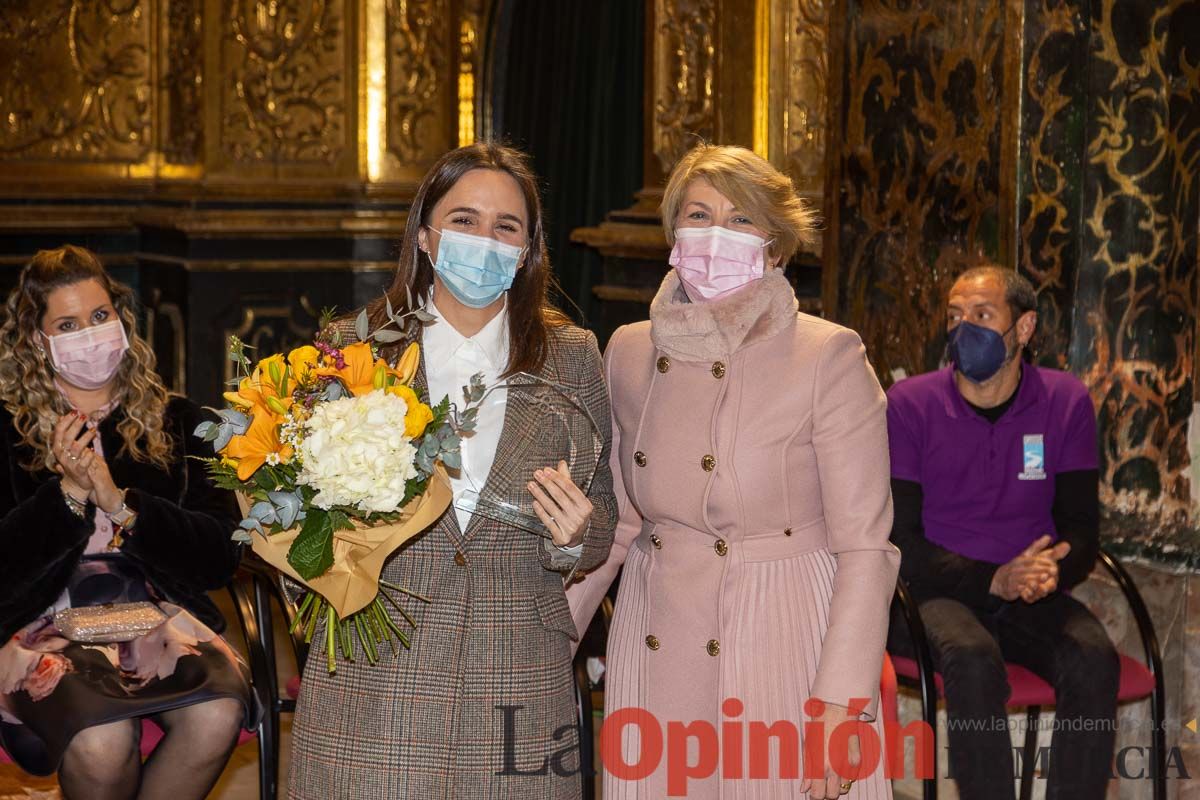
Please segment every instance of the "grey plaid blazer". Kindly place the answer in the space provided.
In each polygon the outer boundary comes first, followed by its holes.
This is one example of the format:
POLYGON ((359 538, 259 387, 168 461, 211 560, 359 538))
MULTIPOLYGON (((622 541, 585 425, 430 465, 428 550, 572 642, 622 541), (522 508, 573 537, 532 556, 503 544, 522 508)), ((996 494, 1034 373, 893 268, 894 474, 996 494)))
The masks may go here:
MULTIPOLYGON (((294 800, 411 798, 422 800, 568 799, 580 797, 577 718, 571 666, 571 640, 577 636, 562 585, 562 574, 574 564, 542 538, 476 515, 462 532, 451 508, 428 530, 396 552, 384 569, 384 578, 433 599, 431 605, 409 598, 404 606, 419 622, 408 650, 388 651, 373 668, 363 660, 339 664, 336 674, 328 675, 322 658, 312 658, 305 669, 294 723, 288 796, 294 800)), ((608 557, 617 515, 609 467, 610 411, 595 335, 571 325, 552 330, 550 354, 540 376, 576 389, 603 431, 604 451, 589 493, 595 508, 580 557, 580 571, 596 567, 608 557)), ((523 493, 528 460, 542 461, 557 445, 540 436, 537 413, 510 394, 502 433, 489 481, 514 494, 523 493)), ((396 344, 384 353, 393 364, 403 349, 396 344)), ((352 323, 338 323, 346 341, 353 338, 352 323)), ((425 394, 424 358, 415 382, 425 394)))

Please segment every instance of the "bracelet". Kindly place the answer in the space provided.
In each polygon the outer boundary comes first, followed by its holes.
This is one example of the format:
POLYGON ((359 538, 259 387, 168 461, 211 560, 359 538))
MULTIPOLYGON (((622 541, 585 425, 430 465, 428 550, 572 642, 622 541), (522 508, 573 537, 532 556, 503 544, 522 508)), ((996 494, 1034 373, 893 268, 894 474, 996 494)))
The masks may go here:
POLYGON ((63 488, 62 493, 67 508, 74 514, 81 519, 85 518, 87 507, 86 501, 80 501, 63 488))

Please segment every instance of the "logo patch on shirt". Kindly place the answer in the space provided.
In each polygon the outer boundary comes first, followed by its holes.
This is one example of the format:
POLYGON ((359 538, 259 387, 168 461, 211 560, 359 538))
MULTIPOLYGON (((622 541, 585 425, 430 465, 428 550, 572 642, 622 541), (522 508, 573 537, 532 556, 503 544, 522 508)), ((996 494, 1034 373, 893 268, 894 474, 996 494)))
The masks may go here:
POLYGON ((1023 436, 1023 471, 1017 475, 1019 480, 1042 480, 1046 479, 1045 466, 1044 441, 1042 434, 1029 434, 1023 436))

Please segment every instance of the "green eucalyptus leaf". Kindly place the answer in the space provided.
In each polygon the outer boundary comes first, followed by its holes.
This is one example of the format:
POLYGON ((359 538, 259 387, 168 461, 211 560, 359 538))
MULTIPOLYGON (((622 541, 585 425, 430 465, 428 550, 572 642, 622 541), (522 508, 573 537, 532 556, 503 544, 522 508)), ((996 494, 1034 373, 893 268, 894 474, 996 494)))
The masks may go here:
POLYGON ((394 331, 380 329, 373 334, 373 338, 380 343, 387 344, 394 343, 403 339, 404 337, 402 333, 394 331))
POLYGON ((369 321, 365 307, 359 314, 355 322, 355 332, 359 341, 368 341, 369 321))

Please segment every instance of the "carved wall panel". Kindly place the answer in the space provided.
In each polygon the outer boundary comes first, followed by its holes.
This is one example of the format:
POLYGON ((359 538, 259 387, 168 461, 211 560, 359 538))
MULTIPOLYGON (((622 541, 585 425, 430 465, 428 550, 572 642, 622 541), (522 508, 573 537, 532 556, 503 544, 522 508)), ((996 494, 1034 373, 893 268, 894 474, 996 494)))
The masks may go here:
POLYGON ((203 76, 204 58, 204 30, 202 0, 170 0, 166 5, 165 42, 161 48, 161 68, 163 91, 163 114, 161 118, 160 147, 164 162, 169 165, 192 166, 202 161, 204 152, 203 76))
POLYGON ((140 163, 154 147, 151 138, 152 98, 150 13, 144 0, 17 0, 6 4, 0 19, 0 161, 68 161, 140 163))
POLYGON ((346 30, 346 0, 225 0, 223 5, 221 45, 219 144, 223 171, 239 172, 247 166, 260 165, 278 168, 299 165, 324 165, 327 173, 347 155, 348 126, 353 124, 350 103, 355 82, 348 68, 346 30))
POLYGON ((787 28, 787 83, 785 100, 787 104, 783 120, 785 167, 802 193, 813 194, 822 192, 825 178, 828 93, 828 56, 829 4, 824 0, 798 0, 788 5, 789 17, 787 28))
POLYGON ((985 0, 951 4, 929 0, 865 0, 847 3, 840 88, 843 108, 833 130, 839 146, 830 158, 835 181, 826 236, 831 238, 824 279, 825 314, 861 332, 876 370, 887 383, 897 367, 912 375, 937 366, 944 340, 944 298, 953 279, 967 264, 981 257, 995 258, 998 243, 1002 105, 1013 101, 1004 94, 1003 68, 1005 21, 1003 4, 985 0))
POLYGON ((448 30, 444 22, 450 16, 448 0, 388 0, 386 29, 387 51, 387 149, 401 167, 423 166, 446 150, 447 113, 446 94, 450 89, 451 41, 457 41, 457 31, 448 30))
POLYGON ((1040 340, 1037 357, 1042 364, 1059 368, 1068 367, 1071 315, 1080 250, 1082 192, 1086 144, 1085 133, 1087 98, 1088 16, 1086 0, 1030 0, 1025 15, 1023 68, 1025 76, 1017 183, 1019 223, 1016 268, 1030 279, 1038 293, 1040 340))
POLYGON ((716 128, 714 97, 717 63, 717 0, 656 0, 655 15, 654 87, 651 149, 665 175, 698 138, 710 141, 714 139, 716 128))
POLYGON ((1164 527, 1189 521, 1192 511, 1187 430, 1193 407, 1197 316, 1196 302, 1200 205, 1200 11, 1193 2, 1150 4, 1119 0, 1098 0, 1092 4, 1089 103, 1081 249, 1069 364, 1088 383, 1097 402, 1102 438, 1103 499, 1108 507, 1158 521, 1164 527))

